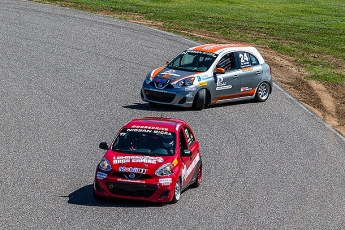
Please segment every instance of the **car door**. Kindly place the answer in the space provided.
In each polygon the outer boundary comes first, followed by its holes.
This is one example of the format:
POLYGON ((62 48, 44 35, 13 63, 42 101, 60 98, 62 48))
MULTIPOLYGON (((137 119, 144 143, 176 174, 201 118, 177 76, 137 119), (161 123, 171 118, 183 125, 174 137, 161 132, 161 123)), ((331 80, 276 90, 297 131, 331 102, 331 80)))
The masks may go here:
POLYGON ((242 96, 250 96, 254 95, 257 86, 258 86, 262 79, 263 74, 262 67, 259 63, 258 59, 252 54, 248 52, 237 52, 236 54, 238 58, 240 64, 241 72, 239 75, 240 81, 241 86, 240 89, 242 96))
POLYGON ((226 73, 222 74, 216 74, 216 83, 214 91, 214 96, 216 100, 221 100, 231 98, 231 95, 239 94, 240 92, 240 82, 239 75, 242 71, 240 69, 236 68, 235 57, 233 52, 224 55, 219 61, 216 66, 217 69, 219 67, 224 69, 226 73))
POLYGON ((200 152, 198 142, 195 141, 195 138, 192 132, 189 127, 185 126, 182 126, 179 133, 180 145, 180 154, 183 166, 182 173, 182 187, 187 187, 195 174, 200 159, 199 150, 200 152))

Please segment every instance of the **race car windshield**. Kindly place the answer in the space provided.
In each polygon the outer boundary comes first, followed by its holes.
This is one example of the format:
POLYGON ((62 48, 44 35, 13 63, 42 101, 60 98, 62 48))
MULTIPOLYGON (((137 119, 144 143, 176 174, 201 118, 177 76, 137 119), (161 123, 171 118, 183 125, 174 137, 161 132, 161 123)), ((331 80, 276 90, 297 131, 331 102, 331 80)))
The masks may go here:
POLYGON ((146 155, 153 156, 165 156, 173 155, 175 152, 176 135, 174 133, 161 130, 149 129, 129 128, 131 129, 123 129, 119 134, 112 146, 112 150, 121 152, 126 153, 146 155))
POLYGON ((217 56, 217 55, 209 53, 202 52, 196 51, 185 51, 172 60, 167 66, 167 67, 172 69, 188 71, 195 72, 204 72, 208 70, 215 60, 217 56))

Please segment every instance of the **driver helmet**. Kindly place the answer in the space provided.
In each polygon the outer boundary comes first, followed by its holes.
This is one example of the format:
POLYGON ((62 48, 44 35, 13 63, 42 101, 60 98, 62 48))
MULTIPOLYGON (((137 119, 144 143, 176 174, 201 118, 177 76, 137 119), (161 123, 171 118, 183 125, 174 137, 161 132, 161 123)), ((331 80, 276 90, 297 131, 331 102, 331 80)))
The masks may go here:
POLYGON ((163 146, 166 148, 172 148, 174 145, 174 138, 170 135, 166 135, 162 137, 163 146))

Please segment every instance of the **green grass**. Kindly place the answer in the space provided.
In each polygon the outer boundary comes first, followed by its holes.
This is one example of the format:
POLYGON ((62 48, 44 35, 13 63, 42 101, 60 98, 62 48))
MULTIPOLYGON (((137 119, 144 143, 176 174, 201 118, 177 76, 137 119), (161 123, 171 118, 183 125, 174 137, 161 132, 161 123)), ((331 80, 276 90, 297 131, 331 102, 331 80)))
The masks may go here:
POLYGON ((263 0, 259 1, 247 0, 58 0, 35 0, 42 2, 49 2, 72 7, 93 12, 104 11, 119 13, 135 13, 147 19, 164 22, 164 30, 173 31, 188 31, 197 30, 217 34, 234 40, 263 45, 292 57, 309 71, 308 78, 323 81, 339 83, 345 83, 345 75, 343 71, 345 64, 345 0, 263 0))

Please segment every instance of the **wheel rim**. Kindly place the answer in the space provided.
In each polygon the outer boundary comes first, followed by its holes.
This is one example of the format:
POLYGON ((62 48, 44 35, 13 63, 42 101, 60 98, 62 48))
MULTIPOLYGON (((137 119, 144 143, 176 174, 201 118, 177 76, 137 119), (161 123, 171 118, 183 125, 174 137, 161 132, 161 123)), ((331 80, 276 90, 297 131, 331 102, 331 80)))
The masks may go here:
POLYGON ((200 165, 199 167, 197 181, 198 179, 198 184, 200 184, 202 179, 202 166, 200 165))
POLYGON ((176 200, 179 200, 180 198, 181 190, 180 185, 180 181, 178 180, 175 187, 175 191, 173 192, 175 192, 175 196, 176 200))
POLYGON ((258 91, 258 95, 261 100, 263 100, 267 99, 267 98, 269 94, 269 87, 267 83, 263 83, 259 86, 258 91))

